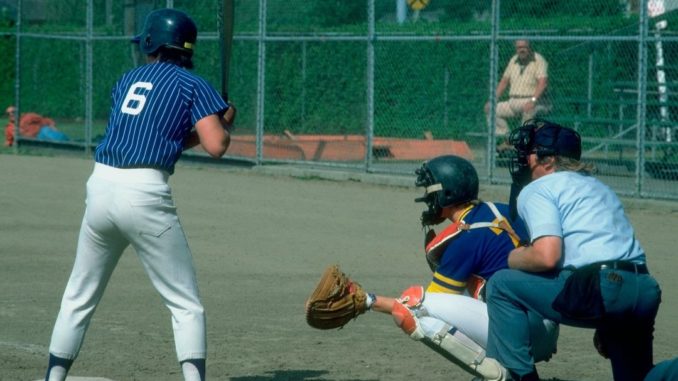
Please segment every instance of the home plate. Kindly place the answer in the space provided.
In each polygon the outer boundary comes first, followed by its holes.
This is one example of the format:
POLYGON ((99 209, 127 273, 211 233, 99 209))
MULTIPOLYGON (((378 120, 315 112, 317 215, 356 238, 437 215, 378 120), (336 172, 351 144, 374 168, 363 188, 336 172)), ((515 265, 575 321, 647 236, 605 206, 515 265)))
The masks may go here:
MULTIPOLYGON (((66 381, 114 381, 109 378, 97 377, 66 377, 66 381)), ((39 379, 41 380, 34 380, 37 381, 43 381, 43 379, 39 379)))

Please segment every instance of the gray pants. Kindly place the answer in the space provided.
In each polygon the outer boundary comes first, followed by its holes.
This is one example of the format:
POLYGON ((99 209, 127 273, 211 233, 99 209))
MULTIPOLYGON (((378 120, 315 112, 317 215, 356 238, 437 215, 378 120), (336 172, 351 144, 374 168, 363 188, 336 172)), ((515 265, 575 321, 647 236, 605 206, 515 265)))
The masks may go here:
POLYGON ((532 357, 527 311, 533 311, 555 322, 572 326, 598 329, 612 364, 613 376, 616 381, 624 380, 635 381, 643 379, 652 366, 652 346, 654 323, 660 302, 661 292, 655 279, 649 275, 619 270, 605 269, 600 272, 601 292, 606 312, 604 318, 594 321, 581 321, 566 319, 551 307, 553 301, 562 289, 567 278, 573 273, 569 269, 555 273, 531 273, 515 270, 502 270, 494 274, 488 283, 487 302, 490 321, 487 352, 488 356, 497 359, 501 364, 514 373, 521 376, 534 371, 534 361, 532 357))
POLYGON ((678 380, 678 357, 668 360, 663 361, 658 364, 649 372, 644 381, 672 381, 678 380))

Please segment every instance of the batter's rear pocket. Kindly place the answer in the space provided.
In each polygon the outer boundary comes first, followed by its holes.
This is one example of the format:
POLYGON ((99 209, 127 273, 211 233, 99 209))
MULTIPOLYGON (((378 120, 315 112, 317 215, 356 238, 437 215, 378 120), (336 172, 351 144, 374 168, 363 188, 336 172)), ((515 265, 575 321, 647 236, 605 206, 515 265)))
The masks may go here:
POLYGON ((164 233, 170 229, 177 219, 176 214, 176 209, 171 199, 164 197, 153 197, 151 198, 130 200, 130 204, 134 213, 134 223, 139 234, 159 237, 164 233))
POLYGON ((605 308, 601 293, 600 282, 600 264, 590 264, 574 270, 572 274, 567 279, 562 290, 556 297, 552 304, 552 308, 566 318, 578 320, 594 320, 601 319, 605 313, 605 308))

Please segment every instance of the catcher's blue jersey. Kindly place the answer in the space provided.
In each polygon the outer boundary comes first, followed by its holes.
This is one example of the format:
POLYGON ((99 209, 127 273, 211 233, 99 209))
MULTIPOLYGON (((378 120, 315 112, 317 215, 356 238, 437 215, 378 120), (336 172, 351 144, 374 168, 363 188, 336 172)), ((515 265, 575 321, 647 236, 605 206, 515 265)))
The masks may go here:
POLYGON ((161 169, 173 173, 175 164, 183 150, 184 141, 196 122, 211 114, 222 113, 229 107, 216 90, 203 79, 185 69, 171 63, 156 62, 141 66, 124 74, 114 87, 112 93, 112 109, 105 136, 96 149, 95 158, 96 162, 115 167, 124 168, 144 167, 161 169))
MULTIPOLYGON (((446 246, 434 275, 427 291, 454 293, 463 293, 466 288, 467 282, 471 275, 477 275, 487 280, 497 271, 508 267, 508 254, 520 244, 504 230, 493 228, 477 228, 463 231, 446 246)), ((497 218, 486 204, 482 203, 469 210, 462 220, 468 225, 479 222, 493 222, 497 218)), ((527 241, 526 229, 521 219, 510 223, 514 231, 523 241, 527 241)), ((509 215, 508 205, 496 203, 497 208, 501 215, 505 216, 509 215)))

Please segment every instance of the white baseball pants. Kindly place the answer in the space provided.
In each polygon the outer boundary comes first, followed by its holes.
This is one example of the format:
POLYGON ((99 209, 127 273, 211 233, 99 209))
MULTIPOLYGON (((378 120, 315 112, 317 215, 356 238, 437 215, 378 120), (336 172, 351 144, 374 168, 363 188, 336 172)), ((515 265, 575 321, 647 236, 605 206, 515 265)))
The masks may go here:
MULTIPOLYGON (((489 321, 486 303, 466 295, 427 292, 422 305, 423 315, 420 319, 421 326, 427 336, 432 337, 440 330, 440 323, 443 322, 456 328, 483 348, 487 348, 489 321)), ((556 349, 559 332, 559 327, 556 323, 545 319, 535 314, 530 314, 530 335, 535 361, 549 360, 556 349)))
POLYGON ((204 309, 199 299, 199 293, 190 250, 173 202, 170 188, 167 182, 169 175, 163 171, 145 168, 133 169, 120 169, 97 163, 87 183, 86 211, 82 222, 74 266, 63 296, 61 307, 54 328, 49 349, 51 354, 71 360, 77 357, 92 316, 124 249, 131 244, 138 256, 155 289, 159 292, 167 308, 171 311, 177 357, 179 361, 206 358, 206 337, 204 309))

